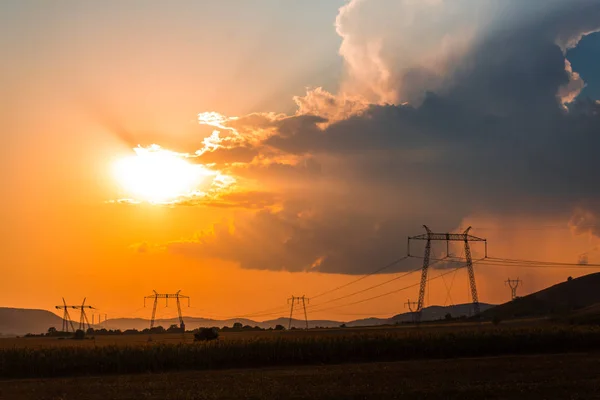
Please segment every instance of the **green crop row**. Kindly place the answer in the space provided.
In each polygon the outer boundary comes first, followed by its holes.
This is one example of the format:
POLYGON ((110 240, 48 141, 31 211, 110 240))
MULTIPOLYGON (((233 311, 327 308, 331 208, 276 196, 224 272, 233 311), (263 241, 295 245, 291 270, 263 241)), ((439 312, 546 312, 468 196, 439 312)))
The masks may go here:
POLYGON ((448 332, 429 330, 406 331, 401 333, 363 333, 343 335, 313 336, 283 335, 271 338, 186 344, 153 344, 133 346, 74 347, 52 347, 37 349, 0 349, 0 378, 31 378, 65 376, 154 372, 185 370, 264 367, 269 366, 315 364, 325 364, 436 358, 472 357, 514 354, 534 354, 600 350, 600 329, 575 327, 545 327, 521 329, 477 329, 448 332))

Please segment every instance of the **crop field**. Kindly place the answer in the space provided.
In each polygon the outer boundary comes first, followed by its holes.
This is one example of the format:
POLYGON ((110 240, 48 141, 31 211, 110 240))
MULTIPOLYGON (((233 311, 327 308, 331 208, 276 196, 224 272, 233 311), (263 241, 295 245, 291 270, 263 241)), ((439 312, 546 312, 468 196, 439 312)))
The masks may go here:
MULTIPOLYGON (((178 333, 163 333, 165 334, 103 335, 92 335, 93 338, 78 341, 69 339, 61 339, 53 337, 34 337, 4 338, 0 339, 0 349, 15 348, 24 348, 35 349, 53 347, 91 347, 114 346, 133 346, 155 344, 170 344, 193 343, 193 333, 184 334, 178 333)), ((238 332, 232 331, 220 332, 219 342, 246 341, 252 339, 295 338, 342 336, 350 336, 360 334, 402 334, 417 330, 414 325, 408 325, 343 328, 315 329, 307 330, 276 331, 272 330, 256 331, 251 330, 238 332)), ((461 331, 473 329, 477 331, 498 329, 490 323, 462 323, 429 324, 422 324, 418 329, 425 332, 433 331, 442 332, 461 331)), ((503 329, 521 328, 539 326, 541 320, 519 320, 517 321, 508 321, 503 324, 503 329)))
POLYGON ((98 345, 99 339, 78 341, 66 339, 41 338, 8 340, 0 350, 0 378, 45 378, 84 375, 99 375, 196 370, 275 367, 298 365, 314 365, 470 357, 600 351, 600 329, 591 327, 574 327, 566 326, 498 327, 485 325, 479 326, 408 329, 403 328, 275 332, 233 332, 211 342, 194 342, 187 336, 184 342, 181 334, 155 335, 151 343, 143 336, 122 336, 109 339, 122 341, 117 345, 109 343, 98 345))
POLYGON ((214 371, 193 371, 147 374, 0 381, 0 398, 14 400, 127 400, 131 399, 166 400, 268 399, 309 399, 313 400, 356 399, 376 400, 387 399, 486 399, 490 400, 511 399, 541 400, 546 399, 600 399, 600 354, 565 354, 406 361, 402 362, 350 364, 319 366, 301 366, 255 369, 238 369, 214 371))
POLYGON ((496 326, 489 324, 455 324, 367 328, 314 330, 224 332, 216 342, 194 342, 191 334, 171 334, 153 335, 150 343, 147 335, 98 336, 94 340, 77 340, 49 338, 17 338, 0 340, 0 399, 158 399, 295 398, 325 399, 352 398, 375 399, 387 398, 502 399, 545 399, 549 398, 600 399, 600 327, 558 326, 538 321, 520 321, 496 326))

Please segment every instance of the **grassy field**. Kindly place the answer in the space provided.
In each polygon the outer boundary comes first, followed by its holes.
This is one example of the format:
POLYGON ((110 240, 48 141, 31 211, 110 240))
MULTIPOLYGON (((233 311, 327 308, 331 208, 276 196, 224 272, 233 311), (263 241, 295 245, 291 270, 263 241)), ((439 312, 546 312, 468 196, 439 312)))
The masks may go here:
POLYGON ((218 341, 194 344, 188 336, 183 343, 182 335, 156 335, 150 344, 145 336, 122 336, 105 338, 121 342, 100 344, 100 339, 80 341, 47 338, 15 339, 7 341, 0 350, 0 378, 43 378, 84 375, 96 375, 241 368, 258 368, 276 366, 311 365, 489 356, 600 351, 600 329, 588 327, 552 326, 511 326, 497 327, 490 325, 456 326, 449 325, 427 328, 378 328, 372 329, 274 332, 236 332, 224 335, 218 341))
MULTIPOLYGON (((76 341, 67 339, 60 339, 52 337, 34 337, 0 338, 0 349, 15 348, 28 348, 32 349, 54 347, 68 347, 131 346, 146 345, 150 343, 157 344, 168 344, 193 343, 193 334, 170 333, 151 335, 151 342, 149 342, 150 336, 142 334, 132 335, 96 335, 93 340, 76 341)), ((235 332, 229 331, 220 333, 219 341, 244 341, 252 339, 294 338, 342 336, 361 334, 400 334, 417 330, 414 325, 406 324, 407 325, 345 328, 319 329, 283 331, 245 331, 235 332)), ((489 322, 481 323, 462 323, 422 324, 418 329, 424 331, 434 330, 440 332, 461 331, 467 329, 487 330, 498 329, 489 322)), ((508 321, 502 324, 504 329, 534 327, 544 323, 537 319, 535 320, 522 320, 508 321)))
POLYGON ((213 371, 181 372, 93 377, 0 381, 0 398, 15 400, 99 400, 112 399, 116 400, 135 399, 158 400, 204 399, 211 400, 240 398, 251 399, 397 399, 532 399, 600 399, 600 354, 574 354, 499 357, 441 360, 426 360, 388 363, 376 363, 213 371))

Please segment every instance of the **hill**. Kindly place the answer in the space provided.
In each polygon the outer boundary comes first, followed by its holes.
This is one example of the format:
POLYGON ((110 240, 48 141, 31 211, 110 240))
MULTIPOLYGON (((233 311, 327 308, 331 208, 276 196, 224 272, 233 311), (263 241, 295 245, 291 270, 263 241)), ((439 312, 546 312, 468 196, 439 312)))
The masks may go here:
MULTIPOLYGON (((0 308, 0 335, 9 336, 24 335, 28 333, 42 333, 47 331, 50 326, 58 329, 62 328, 62 318, 51 312, 44 310, 5 308, 0 308)), ((282 325, 287 328, 289 324, 289 319, 285 317, 260 322, 249 319, 233 319, 219 320, 197 317, 184 317, 186 329, 190 330, 202 327, 231 327, 234 323, 267 329, 273 328, 277 325, 282 325)), ((309 328, 321 327, 326 328, 338 327, 343 324, 350 327, 372 326, 405 322, 410 322, 412 318, 411 313, 402 313, 389 318, 371 318, 349 321, 321 320, 308 320, 309 328)), ((429 321, 443 319, 448 312, 454 317, 467 316, 471 311, 472 304, 463 304, 452 306, 435 306, 424 308, 421 321, 429 321)), ((142 330, 148 328, 150 324, 149 319, 137 318, 118 318, 105 321, 95 327, 100 328, 125 330, 130 329, 142 330)), ((166 328, 174 324, 178 326, 179 322, 177 318, 157 319, 154 325, 166 328)), ((299 328, 305 328, 305 321, 301 319, 292 319, 292 327, 299 328)), ((481 308, 486 311, 491 305, 482 303, 481 308)))
MULTIPOLYGON (((473 309, 472 303, 467 303, 465 304, 461 304, 449 306, 433 306, 427 307, 422 310, 421 321, 432 321, 444 319, 447 314, 449 314, 454 318, 472 315, 473 309)), ((347 326, 355 327, 381 325, 386 324, 393 324, 407 322, 411 322, 413 317, 412 313, 408 312, 406 313, 399 314, 387 319, 373 318, 369 318, 348 322, 347 326)), ((485 303, 480 303, 480 308, 482 312, 495 306, 493 305, 485 303)))
POLYGON ((23 335, 27 333, 35 333, 37 334, 47 332, 49 327, 54 327, 61 330, 62 324, 62 318, 55 314, 47 310, 33 309, 5 308, 0 306, 0 333, 5 336, 14 336, 23 335))
POLYGON ((563 316, 580 313, 588 316, 600 311, 600 306, 593 306, 600 303, 600 273, 594 273, 560 283, 542 290, 501 305, 482 313, 483 319, 491 319, 495 317, 502 319, 532 317, 563 316), (587 307, 589 312, 583 312, 587 307))

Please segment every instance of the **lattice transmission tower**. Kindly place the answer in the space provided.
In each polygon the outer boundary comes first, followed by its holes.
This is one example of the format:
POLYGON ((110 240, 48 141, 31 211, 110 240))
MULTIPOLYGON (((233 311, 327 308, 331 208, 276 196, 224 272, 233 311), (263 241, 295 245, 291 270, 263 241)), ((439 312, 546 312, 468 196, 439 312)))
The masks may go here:
POLYGON ((177 307, 179 321, 180 325, 180 329, 185 333, 185 324, 182 316, 180 299, 188 299, 188 307, 190 307, 190 297, 180 294, 181 290, 180 290, 173 294, 161 294, 153 290, 154 294, 149 296, 144 296, 144 308, 146 305, 146 299, 153 299, 153 307, 151 319, 150 324, 150 330, 154 327, 157 305, 158 307, 158 300, 165 298, 165 306, 168 307, 168 299, 175 299, 177 307))
POLYGON ((426 241, 425 251, 423 259, 423 263, 416 314, 416 322, 420 322, 422 310, 424 306, 425 292, 426 288, 428 271, 430 263, 432 241, 446 241, 446 245, 448 250, 450 241, 457 241, 464 242, 464 251, 465 255, 474 312, 476 316, 480 311, 472 258, 469 242, 483 242, 485 245, 485 255, 487 258, 487 240, 469 234, 471 227, 467 228, 463 233, 434 233, 425 225, 422 226, 426 229, 426 234, 414 236, 408 238, 407 254, 410 258, 410 246, 411 240, 421 240, 426 241))
POLYGON ((86 331, 86 324, 87 326, 88 330, 91 326, 87 317, 86 310, 87 309, 96 309, 93 307, 85 304, 86 300, 86 298, 85 297, 81 305, 74 306, 70 306, 70 308, 78 310, 80 310, 80 314, 79 329, 85 331, 86 331))
POLYGON ((409 298, 406 303, 404 305, 410 310, 411 314, 412 321, 413 323, 416 322, 416 312, 418 304, 418 302, 411 301, 409 298))
POLYGON ((518 296, 517 295, 517 289, 520 284, 522 282, 518 277, 516 280, 508 278, 505 282, 506 283, 504 284, 509 286, 511 290, 511 300, 515 300, 518 296))
POLYGON ((63 332, 69 332, 69 326, 71 327, 71 331, 75 333, 75 329, 68 310, 68 309, 73 306, 68 306, 64 298, 62 298, 64 304, 55 306, 56 309, 63 310, 62 331, 63 332))
POLYGON ((291 310, 290 308, 290 313, 289 324, 288 329, 291 329, 292 324, 292 320, 294 308, 294 304, 298 304, 298 305, 302 304, 304 312, 306 328, 308 330, 309 327, 308 324, 306 305, 306 303, 309 303, 310 299, 305 297, 304 294, 302 297, 296 296, 292 296, 292 297, 288 299, 288 304, 290 304, 291 310))
POLYGON ((69 332, 69 326, 72 332, 75 332, 74 324, 71 318, 68 310, 71 309, 80 310, 79 329, 85 331, 87 326, 89 329, 91 326, 87 317, 86 309, 96 309, 93 307, 85 304, 86 300, 85 297, 81 305, 67 305, 65 299, 62 297, 63 303, 62 305, 55 306, 56 309, 63 310, 63 314, 62 329, 63 332, 69 332))

